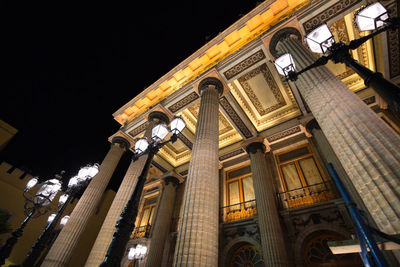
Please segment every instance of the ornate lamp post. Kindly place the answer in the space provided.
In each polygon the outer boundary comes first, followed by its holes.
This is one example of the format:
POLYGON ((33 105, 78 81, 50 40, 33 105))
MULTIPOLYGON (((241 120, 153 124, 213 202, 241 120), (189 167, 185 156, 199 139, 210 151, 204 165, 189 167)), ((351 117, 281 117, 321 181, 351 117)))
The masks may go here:
POLYGON ((152 139, 150 143, 148 142, 146 137, 140 139, 135 143, 133 160, 137 160, 141 156, 146 154, 148 155, 146 161, 135 188, 121 215, 119 220, 116 225, 116 229, 104 260, 100 266, 104 267, 108 266, 110 267, 119 266, 125 250, 126 245, 133 230, 138 210, 139 203, 144 184, 147 176, 150 165, 154 156, 163 146, 169 142, 175 142, 179 133, 186 127, 185 123, 181 117, 175 117, 170 124, 170 130, 172 134, 169 140, 162 142, 169 132, 166 123, 158 123, 152 130, 152 139))
POLYGON ((147 247, 143 245, 139 244, 135 247, 130 248, 129 252, 128 253, 128 260, 131 261, 139 261, 143 259, 147 252, 147 247))
POLYGON ((315 29, 306 36, 306 41, 311 51, 315 53, 328 54, 319 58, 312 64, 297 72, 295 70, 295 65, 290 54, 287 53, 276 59, 275 66, 280 74, 286 76, 287 80, 296 81, 299 75, 313 68, 324 65, 330 60, 336 63, 344 63, 353 70, 363 79, 366 86, 371 86, 386 102, 389 108, 396 116, 400 118, 400 88, 384 78, 381 73, 371 71, 352 58, 349 51, 356 49, 368 40, 380 33, 388 30, 398 28, 400 19, 398 18, 389 18, 386 9, 378 2, 359 10, 355 15, 355 21, 358 27, 359 31, 374 30, 372 33, 366 36, 353 40, 347 45, 342 42, 335 42, 334 38, 327 25, 323 24, 315 29))
MULTIPOLYGON (((90 181, 99 171, 99 166, 97 163, 93 165, 88 165, 81 168, 77 175, 69 179, 68 187, 65 194, 61 195, 59 199, 59 208, 57 213, 49 215, 48 223, 49 222, 45 229, 42 233, 38 238, 27 255, 27 256, 21 266, 33 266, 39 257, 44 248, 48 243, 52 233, 63 213, 65 209, 71 200, 77 196, 82 190, 86 188, 90 181)), ((60 224, 65 224, 69 217, 68 218, 64 217, 61 220, 60 224)))
MULTIPOLYGON (((6 259, 9 257, 14 246, 17 242, 19 237, 21 237, 24 229, 26 225, 31 218, 36 218, 44 214, 52 208, 49 205, 56 195, 61 188, 61 184, 60 179, 62 178, 61 175, 56 175, 56 178, 51 179, 39 184, 41 186, 34 196, 28 194, 31 189, 38 184, 38 177, 33 178, 29 180, 24 190, 23 195, 25 199, 25 203, 24 207, 25 211, 25 215, 27 216, 17 229, 12 232, 12 236, 1 246, 0 251, 0 265, 4 264, 6 259)), ((64 170, 60 173, 63 174, 64 170)))

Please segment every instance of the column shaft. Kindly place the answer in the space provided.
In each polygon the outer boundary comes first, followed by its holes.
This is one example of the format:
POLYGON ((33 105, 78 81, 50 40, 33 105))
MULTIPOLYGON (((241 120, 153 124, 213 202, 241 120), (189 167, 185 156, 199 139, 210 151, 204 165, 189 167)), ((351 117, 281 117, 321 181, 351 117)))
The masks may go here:
POLYGON ((50 250, 42 265, 43 266, 67 266, 73 254, 74 250, 83 234, 91 216, 94 214, 106 187, 120 159, 126 148, 117 143, 114 143, 100 166, 100 170, 90 183, 71 214, 68 222, 62 230, 50 250))
MULTIPOLYGON (((300 75, 296 84, 322 130, 372 217, 380 229, 389 234, 400 233, 400 137, 336 77, 326 67, 322 66, 308 71, 300 75)), ((282 41, 278 46, 279 52, 291 52, 297 67, 302 69, 314 61, 313 56, 299 41, 289 38, 282 41)))
POLYGON ((176 183, 167 181, 164 188, 161 198, 157 213, 156 219, 152 228, 151 242, 146 261, 146 266, 150 267, 161 266, 164 248, 165 242, 168 235, 175 197, 176 183))
POLYGON ((209 86, 201 91, 201 100, 196 130, 195 139, 190 162, 185 191, 181 212, 174 261, 174 266, 218 266, 218 200, 219 196, 218 167, 218 110, 219 106, 218 101, 218 92, 214 86, 209 86))
MULTIPOLYGON (((109 246, 112 240, 115 230, 115 226, 124 208, 135 188, 138 178, 141 173, 146 161, 148 155, 143 155, 137 160, 131 163, 126 173, 115 197, 108 212, 98 235, 86 262, 84 266, 95 266, 97 267, 103 262, 109 246)), ((158 121, 152 118, 145 132, 144 136, 150 140, 152 129, 158 121)), ((154 112, 149 114, 151 116, 162 115, 154 112)))
POLYGON ((249 145, 250 147, 254 144, 258 145, 258 148, 248 149, 251 163, 251 167, 258 214, 258 221, 262 246, 263 255, 265 266, 288 266, 288 260, 285 245, 275 198, 275 193, 274 189, 273 178, 266 164, 265 155, 261 147, 264 146, 260 143, 254 143, 249 145))

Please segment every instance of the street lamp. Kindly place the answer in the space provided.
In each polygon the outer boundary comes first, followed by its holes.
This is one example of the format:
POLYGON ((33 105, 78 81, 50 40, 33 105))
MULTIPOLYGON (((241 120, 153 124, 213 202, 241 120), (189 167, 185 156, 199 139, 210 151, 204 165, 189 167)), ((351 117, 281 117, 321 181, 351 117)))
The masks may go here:
POLYGON ((328 54, 318 58, 315 62, 296 73, 294 63, 289 53, 283 55, 275 60, 275 65, 279 73, 291 81, 296 81, 299 75, 313 68, 324 65, 330 60, 336 63, 344 63, 353 70, 363 79, 366 86, 370 86, 382 97, 396 116, 400 118, 400 88, 389 81, 383 78, 382 74, 377 72, 373 72, 352 58, 349 51, 356 49, 368 40, 380 33, 388 30, 398 28, 400 19, 398 18, 389 18, 386 9, 378 2, 359 10, 355 15, 355 21, 359 31, 374 30, 372 33, 363 37, 353 40, 347 45, 342 42, 335 42, 334 38, 327 25, 323 24, 312 31, 306 36, 305 40, 312 52, 323 54, 328 54))
POLYGON ((44 182, 39 184, 40 186, 39 190, 33 196, 29 194, 31 189, 37 185, 39 181, 38 177, 35 177, 29 180, 24 190, 23 195, 25 199, 24 212, 26 216, 24 220, 17 229, 13 231, 10 238, 1 246, 0 251, 0 265, 4 264, 6 259, 9 257, 14 246, 17 242, 19 237, 21 237, 24 229, 26 225, 31 218, 36 218, 44 214, 52 208, 49 205, 56 195, 61 188, 61 176, 64 172, 63 170, 60 175, 55 175, 56 178, 50 179, 44 182))
MULTIPOLYGON (((44 248, 48 243, 52 232, 56 226, 65 209, 71 200, 76 197, 80 192, 86 188, 90 181, 99 171, 99 166, 97 163, 93 165, 88 165, 81 168, 76 176, 74 176, 70 179, 68 183, 68 187, 65 193, 59 197, 59 206, 58 210, 55 214, 51 214, 48 219, 48 224, 28 253, 27 256, 21 266, 33 266, 39 257, 44 248)), ((63 226, 70 216, 62 218, 60 224, 63 226)))
POLYGON ((128 260, 131 261, 139 261, 143 259, 147 251, 147 247, 143 245, 139 244, 135 247, 130 248, 130 249, 128 253, 128 260))
POLYGON ((187 126, 181 117, 176 117, 171 121, 169 129, 172 134, 169 140, 162 142, 162 141, 167 135, 169 131, 167 125, 164 123, 159 123, 153 127, 150 143, 146 137, 141 138, 135 143, 133 161, 137 160, 140 156, 147 154, 147 158, 134 190, 131 195, 116 225, 116 229, 104 260, 100 266, 104 267, 108 266, 109 267, 119 266, 125 251, 125 248, 128 241, 133 230, 138 210, 139 203, 141 195, 152 160, 154 156, 163 146, 169 142, 173 143, 177 140, 178 134, 187 126))

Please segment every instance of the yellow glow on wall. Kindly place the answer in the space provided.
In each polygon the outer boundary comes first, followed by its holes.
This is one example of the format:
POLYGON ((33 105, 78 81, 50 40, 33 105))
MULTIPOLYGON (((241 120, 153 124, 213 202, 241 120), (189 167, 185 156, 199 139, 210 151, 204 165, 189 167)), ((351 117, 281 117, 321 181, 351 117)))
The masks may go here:
POLYGON ((201 49, 192 55, 193 59, 189 62, 185 61, 176 67, 174 73, 168 73, 169 80, 158 81, 145 90, 146 95, 142 94, 133 99, 121 109, 114 113, 114 119, 123 124, 132 120, 144 112, 151 106, 160 101, 198 76, 211 68, 227 56, 231 54, 267 30, 282 19, 286 17, 294 10, 310 2, 312 0, 277 0, 269 5, 267 9, 263 8, 261 3, 255 10, 259 9, 259 13, 253 12, 252 16, 247 15, 206 45, 210 47, 206 50, 201 52, 201 49), (226 35, 221 42, 221 36, 225 34, 226 35), (236 27, 236 30, 231 29, 236 27))

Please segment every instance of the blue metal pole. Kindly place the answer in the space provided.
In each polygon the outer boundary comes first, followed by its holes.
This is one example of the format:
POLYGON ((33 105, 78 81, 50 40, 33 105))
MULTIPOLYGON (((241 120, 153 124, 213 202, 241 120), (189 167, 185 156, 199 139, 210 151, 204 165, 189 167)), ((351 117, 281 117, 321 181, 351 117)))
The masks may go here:
MULTIPOLYGON (((332 164, 328 162, 328 168, 331 173, 338 188, 347 206, 351 216, 353 219, 360 233, 360 235, 370 249, 370 252, 375 262, 378 267, 384 267, 389 266, 384 257, 382 253, 379 249, 368 228, 365 224, 361 215, 355 203, 352 199, 336 172, 332 164)), ((360 246, 362 241, 360 240, 360 246)))

